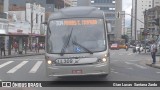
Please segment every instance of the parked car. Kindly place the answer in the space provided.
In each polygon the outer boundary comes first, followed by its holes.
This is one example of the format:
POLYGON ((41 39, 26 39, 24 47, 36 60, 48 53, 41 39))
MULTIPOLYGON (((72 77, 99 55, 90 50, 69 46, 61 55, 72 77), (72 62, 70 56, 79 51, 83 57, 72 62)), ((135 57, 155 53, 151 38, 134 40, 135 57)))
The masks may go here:
POLYGON ((113 43, 115 44, 111 44, 110 49, 114 49, 119 50, 119 47, 117 43, 113 43))

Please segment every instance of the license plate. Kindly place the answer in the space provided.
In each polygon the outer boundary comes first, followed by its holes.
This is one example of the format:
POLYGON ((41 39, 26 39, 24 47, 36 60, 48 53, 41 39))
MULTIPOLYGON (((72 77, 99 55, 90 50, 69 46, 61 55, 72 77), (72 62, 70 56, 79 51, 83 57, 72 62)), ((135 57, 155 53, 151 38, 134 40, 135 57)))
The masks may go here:
POLYGON ((82 70, 72 70, 72 74, 82 74, 82 70))
POLYGON ((57 58, 56 63, 61 64, 77 64, 79 60, 80 59, 58 59, 57 58))

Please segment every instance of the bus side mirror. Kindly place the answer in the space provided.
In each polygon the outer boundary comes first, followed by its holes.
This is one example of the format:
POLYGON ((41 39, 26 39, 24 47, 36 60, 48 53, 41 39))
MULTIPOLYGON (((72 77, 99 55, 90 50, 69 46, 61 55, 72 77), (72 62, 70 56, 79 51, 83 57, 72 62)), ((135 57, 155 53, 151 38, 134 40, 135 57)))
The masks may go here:
POLYGON ((107 28, 108 32, 107 30, 108 34, 111 33, 111 24, 109 23, 107 23, 107 28))

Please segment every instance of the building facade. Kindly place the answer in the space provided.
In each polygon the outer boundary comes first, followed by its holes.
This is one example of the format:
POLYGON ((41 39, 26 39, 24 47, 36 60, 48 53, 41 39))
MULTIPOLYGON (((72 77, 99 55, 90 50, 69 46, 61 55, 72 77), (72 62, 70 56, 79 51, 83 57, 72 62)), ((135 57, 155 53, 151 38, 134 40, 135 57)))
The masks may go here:
POLYGON ((125 29, 125 11, 123 11, 121 12, 122 18, 122 28, 121 35, 125 35, 126 34, 125 31, 126 27, 125 29))
POLYGON ((122 28, 122 16, 120 14, 122 10, 122 0, 91 0, 91 6, 93 6, 99 8, 99 9, 104 11, 105 13, 106 19, 107 19, 110 24, 111 22, 112 28, 112 32, 110 38, 114 39, 115 38, 121 38, 122 28))
MULTIPOLYGON (((11 34, 16 36, 19 35, 28 35, 28 36, 32 34, 32 36, 39 36, 44 35, 44 32, 41 32, 42 27, 43 27, 41 23, 43 23, 45 20, 45 8, 38 4, 38 5, 34 3, 35 4, 26 3, 26 5, 25 10, 21 11, 20 12, 18 8, 18 11, 11 11, 7 12, 9 13, 9 25, 8 34, 11 34)), ((33 42, 36 42, 34 43, 38 42, 38 39, 37 38, 33 38, 33 42)))
POLYGON ((0 0, 0 43, 3 42, 5 42, 5 48, 7 48, 7 41, 8 39, 5 35, 9 34, 8 33, 8 17, 7 19, 8 15, 8 0, 0 0))
MULTIPOLYGON (((144 11, 149 9, 153 7, 154 7, 155 3, 154 5, 154 0, 132 0, 132 40, 138 40, 138 35, 142 32, 140 30, 141 28, 145 28, 144 25, 144 11)), ((156 0, 155 1, 156 3, 156 0)))
POLYGON ((160 18, 160 6, 155 6, 157 7, 154 7, 150 9, 146 10, 146 12, 144 13, 146 13, 144 17, 145 17, 145 23, 146 21, 145 25, 147 29, 147 34, 148 32, 147 37, 149 39, 157 38, 155 37, 160 34, 160 30, 159 25, 155 25, 155 19, 159 18, 158 19, 160 18))
POLYGON ((153 6, 152 4, 153 7, 160 6, 160 0, 153 0, 153 6))
POLYGON ((30 3, 34 4, 32 3, 39 4, 43 7, 45 7, 45 14, 46 18, 45 16, 45 21, 47 21, 49 16, 52 12, 57 11, 59 9, 70 6, 72 4, 71 0, 9 0, 9 6, 10 4, 9 10, 12 11, 16 11, 14 10, 18 11, 19 10, 20 11, 25 10, 26 4, 26 3, 30 3))

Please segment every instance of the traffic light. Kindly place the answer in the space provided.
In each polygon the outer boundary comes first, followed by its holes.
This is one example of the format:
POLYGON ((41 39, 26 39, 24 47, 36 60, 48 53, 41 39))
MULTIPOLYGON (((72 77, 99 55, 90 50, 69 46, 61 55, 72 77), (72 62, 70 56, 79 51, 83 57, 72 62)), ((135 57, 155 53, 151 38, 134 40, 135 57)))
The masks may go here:
POLYGON ((117 18, 120 18, 120 14, 122 13, 118 12, 117 13, 117 18))
POLYGON ((142 32, 142 35, 149 35, 150 33, 150 31, 148 30, 146 30, 142 32))
POLYGON ((150 31, 148 29, 146 33, 147 33, 148 36, 150 33, 150 31))
POLYGON ((154 24, 158 26, 159 26, 159 18, 155 19, 153 20, 155 20, 154 24))

